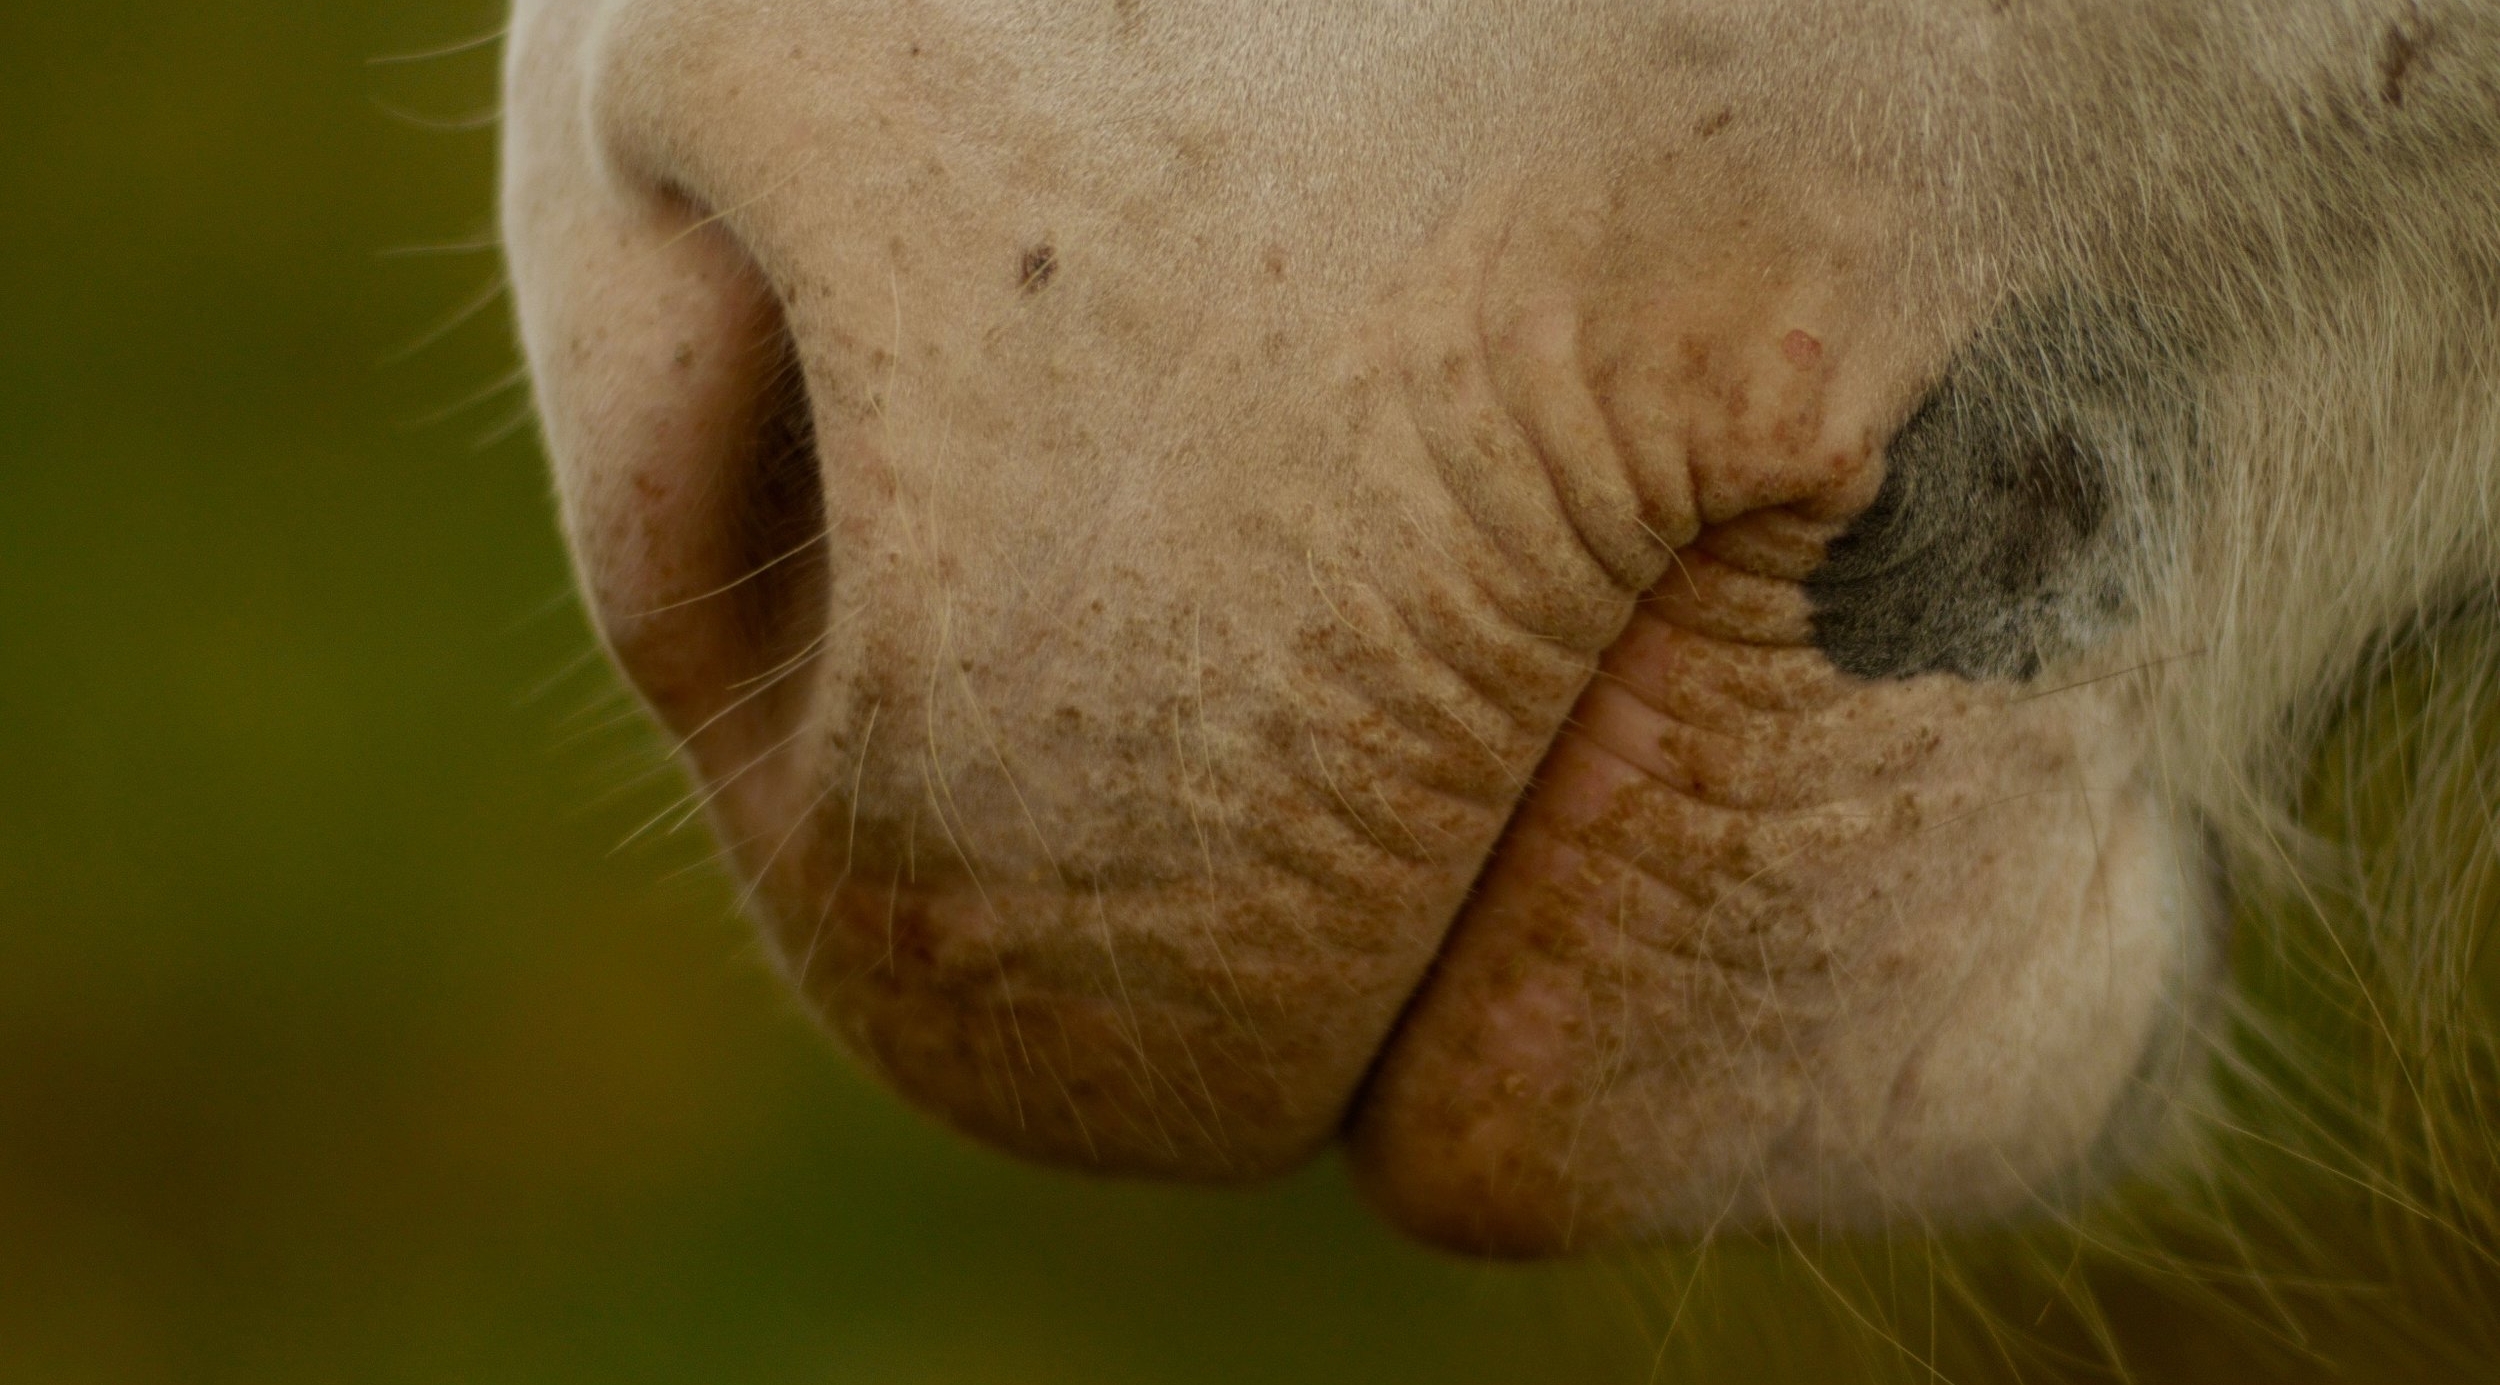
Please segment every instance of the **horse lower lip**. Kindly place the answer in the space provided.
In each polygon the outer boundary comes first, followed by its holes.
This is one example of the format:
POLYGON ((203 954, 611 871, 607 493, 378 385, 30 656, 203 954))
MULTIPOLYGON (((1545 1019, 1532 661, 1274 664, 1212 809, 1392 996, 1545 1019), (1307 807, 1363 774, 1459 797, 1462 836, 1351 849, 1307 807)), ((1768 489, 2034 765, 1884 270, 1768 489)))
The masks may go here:
MULTIPOLYGON (((2108 1032, 2139 1033, 2169 961, 2159 921, 2131 902, 2168 847, 2131 788, 2132 742, 2078 729, 2118 715, 2118 683, 2033 702, 1949 678, 1875 686, 1843 677, 1812 647, 1739 637, 1802 628, 1793 582, 1747 575, 1697 548, 1617 643, 1530 786, 1486 807, 1485 849, 1463 861, 1430 856, 1422 823, 1354 812, 1381 785, 1316 771, 1265 820, 1173 839, 1181 855, 1120 866, 959 855, 972 833, 1067 840, 1079 822, 1035 815, 1007 780, 899 799, 879 789, 882 716, 832 742, 817 777, 837 791, 796 847, 774 850, 766 893, 792 974, 850 1045, 904 1094, 983 1139, 1046 1161, 1150 1175, 1226 1179, 1268 1174, 1345 1135, 1383 1208, 1426 1236, 1479 1251, 1542 1252, 1687 1225, 1703 1205, 1755 1215, 1776 1196, 1796 1215, 1860 1220, 1950 1162, 1965 1054, 2005 1042, 2003 999, 1984 996, 1953 1054, 1923 1051, 1915 1036, 1962 1027, 1963 972, 2043 967, 1999 923, 2009 890, 2115 891, 2129 930, 2112 938, 2128 977, 2098 1018, 2108 1032), (1380 875, 1357 900, 1345 881, 1211 864, 1226 835, 1292 829, 1292 818, 1335 818, 1340 834, 1368 833, 1380 875), (1882 1166, 1864 1187, 1806 1208, 1798 1180, 1836 1159, 1882 1166), (2106 787, 2085 831, 2075 774, 2106 787), (1007 817, 965 816, 973 794, 1007 817)), ((2022 1176, 2047 1178, 2091 1133, 2119 1071, 2066 1054, 2063 1082, 2097 1097, 2002 1104, 2023 1121, 2022 1176)), ((1081 773, 1109 727, 1079 718, 1058 758, 1028 761, 1027 792, 1081 773)))
POLYGON ((1581 705, 1377 1071, 1352 1130, 1359 1168, 1382 1209, 1423 1236, 1477 1252, 1550 1253, 1633 1234, 1688 1233, 1770 1219, 1866 1226, 1916 1213, 1946 1219, 2023 1205, 2066 1176, 2122 1104, 2188 952, 2177 902, 2188 865, 2135 770, 2141 752, 2108 688, 2063 708, 1946 678, 1873 686, 1840 677, 1812 651, 1732 646, 1668 628, 1635 629, 1581 705))

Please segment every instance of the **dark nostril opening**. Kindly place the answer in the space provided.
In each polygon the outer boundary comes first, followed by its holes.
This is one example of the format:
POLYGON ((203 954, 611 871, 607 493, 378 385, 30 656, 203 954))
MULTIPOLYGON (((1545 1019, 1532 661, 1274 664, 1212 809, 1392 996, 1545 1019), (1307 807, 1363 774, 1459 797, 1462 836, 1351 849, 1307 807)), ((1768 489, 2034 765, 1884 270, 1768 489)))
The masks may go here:
POLYGON ((623 240, 624 254, 593 299, 615 301, 603 315, 582 304, 571 328, 588 375, 612 382, 594 407, 577 411, 588 424, 571 465, 601 483, 571 486, 568 522, 604 633, 622 669, 707 774, 746 764, 809 715, 815 653, 823 648, 830 588, 825 494, 805 360, 782 301, 728 220, 673 187, 657 184, 623 240))
POLYGON ((789 676, 821 649, 827 626, 829 531, 810 393, 802 359, 786 323, 777 311, 761 349, 752 438, 740 452, 740 474, 732 478, 734 542, 740 572, 746 575, 730 591, 744 646, 753 651, 758 665, 747 676, 751 682, 798 685, 805 681, 789 676))

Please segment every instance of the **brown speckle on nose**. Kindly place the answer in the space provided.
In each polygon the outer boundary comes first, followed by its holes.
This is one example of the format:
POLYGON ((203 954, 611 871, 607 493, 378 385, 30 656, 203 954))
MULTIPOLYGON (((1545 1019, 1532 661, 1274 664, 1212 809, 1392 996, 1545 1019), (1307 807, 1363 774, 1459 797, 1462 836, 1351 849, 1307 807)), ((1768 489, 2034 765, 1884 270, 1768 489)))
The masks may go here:
POLYGON ((1039 243, 1024 250, 1020 266, 1019 285, 1025 294, 1037 294, 1050 283, 1058 271, 1058 257, 1055 248, 1047 243, 1039 243))

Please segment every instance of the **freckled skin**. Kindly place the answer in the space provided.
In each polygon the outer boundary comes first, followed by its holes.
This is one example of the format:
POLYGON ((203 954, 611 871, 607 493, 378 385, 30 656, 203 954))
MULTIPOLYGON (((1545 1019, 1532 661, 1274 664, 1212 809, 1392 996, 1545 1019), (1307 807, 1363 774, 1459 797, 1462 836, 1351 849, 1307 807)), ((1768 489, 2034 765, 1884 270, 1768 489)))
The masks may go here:
POLYGON ((1679 575, 1615 643, 1547 760, 1371 1091, 1354 1130, 1360 1166, 1383 1203, 1426 1235, 1467 1249, 1538 1254, 1629 1231, 1692 1233, 1812 1206, 1826 1221, 1876 1223, 1911 1205, 1958 1215, 2018 1209, 2055 1182, 2128 1081, 2178 945, 2157 931, 2111 928, 2109 916, 2178 869, 2141 790, 2124 701, 2101 686, 2027 703, 1944 676, 1870 686, 1836 673, 1817 650, 1702 633, 1676 619, 1692 592, 1679 575))
MULTIPOLYGON (((2151 784, 2144 652, 2169 638, 2102 590, 2155 561, 2186 484, 2082 486, 2058 471, 2162 454, 2133 405, 2236 344, 2197 322, 2109 329, 2110 351, 2035 352, 2022 314, 2105 266, 2103 207, 2062 183, 2080 113, 2147 107, 2122 59, 2181 36, 2103 7, 1826 3, 1446 7, 1406 17, 1317 1, 1254 7, 520 0, 512 27, 506 237, 569 537, 605 639, 683 751, 790 978, 880 1077, 949 1124, 1030 1156, 1093 1168, 1212 1179, 1267 1175, 1343 1136, 1384 1212, 1447 1245, 1517 1255, 1769 1220, 1847 1226, 2007 1214, 2079 1185, 2204 946, 2196 853, 2151 784)), ((2435 102, 2437 52, 2335 77, 2435 102)), ((2174 20, 2217 44, 2245 20, 2219 6, 2174 20)))

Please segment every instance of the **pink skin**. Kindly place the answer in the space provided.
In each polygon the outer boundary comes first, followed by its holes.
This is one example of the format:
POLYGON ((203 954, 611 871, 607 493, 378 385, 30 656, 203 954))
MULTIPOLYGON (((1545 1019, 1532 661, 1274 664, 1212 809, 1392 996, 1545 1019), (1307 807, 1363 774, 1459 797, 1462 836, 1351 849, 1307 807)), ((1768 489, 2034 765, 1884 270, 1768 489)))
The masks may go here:
POLYGON ((2052 696, 1943 678, 1857 684, 1811 649, 1802 577, 1882 481, 1886 440, 1987 304, 1979 286, 1901 279, 1912 214, 1899 196, 1806 149, 1756 144, 1706 72, 1664 78, 1567 24, 1439 53, 1459 70, 1364 68, 1359 47, 1313 47, 1286 75, 1201 73, 1184 42, 1130 57, 1059 11, 673 0, 527 0, 516 12, 506 202, 513 262, 568 530, 605 639, 684 751, 790 974, 850 1047, 914 1102, 990 1142, 1086 1167, 1212 1178, 1270 1173, 1344 1134, 1378 1204, 1421 1235, 1516 1254, 1775 1215, 1839 1223, 2005 1212, 2069 1176, 2125 1094, 2185 957, 2174 830, 2151 806, 2127 684, 2091 682, 2052 696), (823 542, 792 557, 756 540, 756 460, 789 355, 803 366, 823 542), (1438 82, 1465 82, 1487 121, 1461 130, 1415 119, 1438 82), (1607 77, 1566 111, 1535 72, 1607 77), (1346 184, 1345 149, 1375 151, 1378 185, 1346 184), (1567 158, 1536 137, 1541 119, 1576 132, 1567 158))

